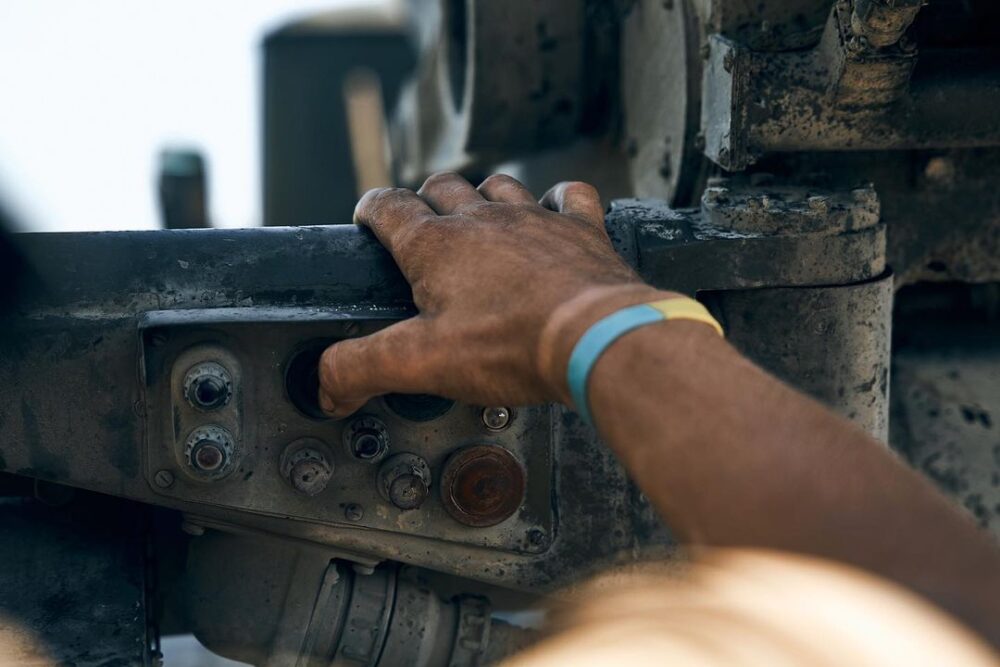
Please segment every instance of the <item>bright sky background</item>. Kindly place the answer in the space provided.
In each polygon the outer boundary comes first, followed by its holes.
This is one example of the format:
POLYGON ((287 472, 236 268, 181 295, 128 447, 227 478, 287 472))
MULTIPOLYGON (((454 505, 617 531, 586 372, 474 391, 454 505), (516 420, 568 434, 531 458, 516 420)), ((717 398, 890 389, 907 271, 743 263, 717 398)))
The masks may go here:
POLYGON ((47 231, 150 228, 159 226, 154 187, 156 156, 165 144, 199 147, 206 154, 209 170, 210 214, 216 226, 247 226, 260 224, 260 42, 262 33, 295 17, 359 2, 355 0, 158 0, 1 0, 0 5, 0 195, 27 229, 47 231))

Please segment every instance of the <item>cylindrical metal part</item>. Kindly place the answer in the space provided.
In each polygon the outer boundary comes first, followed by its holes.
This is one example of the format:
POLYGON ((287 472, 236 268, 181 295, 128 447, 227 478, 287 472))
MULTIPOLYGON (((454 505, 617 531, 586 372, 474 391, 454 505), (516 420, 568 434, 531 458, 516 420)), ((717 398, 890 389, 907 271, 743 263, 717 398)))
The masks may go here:
POLYGON ((233 392, 232 378, 228 370, 220 364, 215 362, 203 362, 190 369, 184 378, 184 394, 189 404, 198 409, 206 411, 214 410, 222 407, 228 403, 232 396, 233 392))
POLYGON ((426 461, 419 456, 409 453, 401 453, 388 458, 380 468, 378 475, 378 489, 383 498, 399 509, 404 510, 416 509, 422 505, 428 494, 431 483, 431 471, 426 461))
POLYGON ((416 569, 379 566, 366 575, 344 563, 330 560, 330 554, 314 549, 302 550, 281 540, 266 540, 209 532, 192 544, 188 564, 189 577, 184 596, 185 611, 199 640, 216 653, 253 664, 284 665, 313 664, 376 667, 475 667, 493 663, 531 642, 534 632, 491 619, 491 605, 485 597, 464 595, 445 601, 432 590, 416 569))
POLYGON ((334 472, 334 467, 331 456, 327 447, 323 442, 313 438, 304 438, 289 444, 282 454, 280 464, 281 472, 295 490, 307 496, 315 496, 325 490, 334 472))
POLYGON ((362 415, 352 420, 343 431, 342 439, 348 454, 356 460, 368 463, 375 463, 385 458, 389 451, 390 441, 389 435, 385 426, 380 420, 370 416, 362 415))
POLYGON ((215 481, 226 477, 236 466, 236 444, 231 433, 221 426, 211 424, 196 429, 189 434, 184 449, 185 469, 193 478, 205 481, 215 481))
POLYGON ((200 152, 192 150, 167 149, 160 152, 159 163, 158 186, 163 227, 169 229, 210 228, 207 210, 207 181, 205 161, 200 152))
POLYGON ((510 517, 523 503, 526 486, 526 476, 522 464, 505 448, 494 445, 472 445, 458 450, 449 457, 442 472, 441 489, 441 498, 446 510, 459 522, 474 527, 483 527, 495 525, 510 517))
POLYGON ((875 280, 851 285, 808 288, 775 288, 718 292, 704 298, 726 329, 728 340, 742 352, 773 374, 814 397, 855 422, 880 440, 887 441, 892 299, 892 275, 887 275, 875 280))

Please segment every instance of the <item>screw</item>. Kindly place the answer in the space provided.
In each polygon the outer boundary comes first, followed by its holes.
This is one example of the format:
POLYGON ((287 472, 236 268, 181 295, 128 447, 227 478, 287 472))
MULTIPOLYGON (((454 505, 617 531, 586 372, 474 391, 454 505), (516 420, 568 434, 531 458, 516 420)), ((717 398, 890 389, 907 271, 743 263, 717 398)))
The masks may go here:
POLYGON ((349 503, 344 509, 345 518, 350 521, 355 522, 362 520, 364 516, 364 511, 362 506, 356 503, 349 503))
POLYGON ((511 418, 511 411, 507 408, 500 405, 495 407, 487 407, 482 410, 482 420, 487 429, 496 431, 505 429, 509 425, 511 418))
POLYGON ((154 477, 154 481, 157 486, 165 489, 170 487, 174 482, 174 475, 168 470, 158 470, 154 477))
POLYGON ((527 532, 528 543, 533 547, 539 547, 544 543, 545 533, 542 529, 536 528, 530 528, 527 532))

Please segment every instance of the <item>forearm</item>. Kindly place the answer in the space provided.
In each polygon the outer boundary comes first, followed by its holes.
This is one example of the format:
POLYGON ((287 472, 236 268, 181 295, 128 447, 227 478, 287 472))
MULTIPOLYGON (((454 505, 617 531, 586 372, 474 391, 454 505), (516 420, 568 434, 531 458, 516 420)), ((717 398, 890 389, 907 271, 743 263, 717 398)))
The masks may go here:
MULTIPOLYGON (((595 364, 590 378, 590 407, 599 431, 661 514, 685 540, 694 544, 767 547, 808 553, 847 562, 889 577, 924 594, 999 641, 995 619, 1000 618, 1000 574, 995 546, 928 484, 864 432, 763 372, 736 352, 704 324, 676 321, 646 326, 617 340, 595 364)), ((571 341, 598 317, 630 303, 662 298, 664 293, 599 295, 565 307, 556 326, 571 341)), ((569 355, 560 349, 553 358, 569 355)))

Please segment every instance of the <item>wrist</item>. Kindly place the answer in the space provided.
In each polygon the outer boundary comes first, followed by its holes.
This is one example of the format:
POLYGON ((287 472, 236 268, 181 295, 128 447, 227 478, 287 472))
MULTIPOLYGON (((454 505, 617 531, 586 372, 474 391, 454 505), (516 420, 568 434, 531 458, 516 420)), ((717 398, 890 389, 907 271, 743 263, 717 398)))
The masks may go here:
POLYGON ((570 392, 567 382, 567 366, 574 347, 586 331, 596 322, 622 308, 664 299, 682 297, 679 293, 662 290, 644 284, 630 283, 610 286, 596 286, 588 288, 556 307, 550 315, 539 338, 537 360, 540 375, 560 402, 571 406, 570 392))

